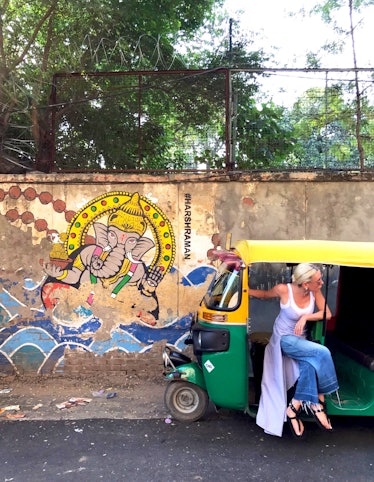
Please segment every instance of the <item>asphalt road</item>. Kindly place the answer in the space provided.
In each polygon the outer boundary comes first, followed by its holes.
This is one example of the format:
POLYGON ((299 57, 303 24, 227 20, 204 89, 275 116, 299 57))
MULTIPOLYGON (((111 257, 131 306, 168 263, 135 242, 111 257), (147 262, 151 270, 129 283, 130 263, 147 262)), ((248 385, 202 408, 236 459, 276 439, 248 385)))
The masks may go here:
POLYGON ((294 440, 286 427, 284 438, 266 436, 250 417, 237 413, 213 414, 204 420, 191 424, 183 424, 178 422, 166 423, 164 419, 132 420, 93 419, 89 420, 29 421, 1 421, 0 426, 0 481, 30 482, 57 481, 108 481, 201 482, 252 481, 345 481, 366 482, 374 479, 374 440, 373 436, 374 420, 366 418, 334 418, 335 431, 329 434, 321 431, 313 422, 305 424, 308 435, 305 441, 294 440))

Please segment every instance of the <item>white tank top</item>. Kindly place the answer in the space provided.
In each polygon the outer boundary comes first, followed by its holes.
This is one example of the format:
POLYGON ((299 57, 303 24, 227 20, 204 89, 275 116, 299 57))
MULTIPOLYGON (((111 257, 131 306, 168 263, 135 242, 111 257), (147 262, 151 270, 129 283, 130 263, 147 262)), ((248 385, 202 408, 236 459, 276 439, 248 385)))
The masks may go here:
POLYGON ((295 325, 302 315, 314 313, 315 302, 315 298, 312 292, 309 293, 310 299, 308 306, 304 308, 300 308, 295 302, 294 298, 291 284, 287 284, 288 292, 288 302, 284 304, 280 303, 280 311, 275 321, 274 328, 273 330, 280 336, 294 334, 294 329, 295 325))

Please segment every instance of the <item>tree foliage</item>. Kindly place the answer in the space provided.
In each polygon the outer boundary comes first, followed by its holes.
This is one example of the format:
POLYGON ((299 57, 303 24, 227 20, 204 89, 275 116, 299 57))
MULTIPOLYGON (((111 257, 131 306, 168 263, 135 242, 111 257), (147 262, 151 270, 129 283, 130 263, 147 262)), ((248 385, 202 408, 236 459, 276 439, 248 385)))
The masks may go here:
MULTIPOLYGON (((293 127, 293 135, 295 143, 292 153, 288 156, 287 163, 312 168, 346 168, 350 169, 359 167, 359 156, 355 133, 356 117, 356 106, 353 98, 347 96, 347 87, 338 83, 326 88, 312 88, 308 90, 297 100, 289 114, 290 123, 293 127)), ((374 113, 374 107, 365 100, 362 105, 363 118, 362 123, 362 141, 366 154, 367 168, 374 161, 374 151, 371 140, 374 135, 373 123, 374 113)))
POLYGON ((50 143, 48 99, 53 73, 62 71, 121 70, 177 68, 181 66, 173 46, 177 39, 190 37, 211 13, 215 0, 203 0, 197 3, 193 0, 181 0, 177 2, 170 0, 71 0, 67 3, 60 0, 2 0, 0 12, 0 102, 2 107, 0 117, 0 154, 18 160, 35 156, 41 166, 50 154, 50 143))
MULTIPOLYGON (((229 50, 227 42, 223 42, 214 50, 207 43, 207 31, 211 31, 217 16, 213 16, 200 28, 191 42, 184 41, 179 57, 192 70, 168 75, 138 72, 138 76, 116 78, 82 76, 75 82, 68 78, 62 81, 58 80, 58 92, 66 92, 66 98, 57 98, 56 103, 62 106, 58 113, 63 122, 60 132, 57 154, 59 167, 66 170, 71 166, 82 168, 82 159, 88 169, 98 169, 103 166, 108 169, 154 169, 223 168, 226 162, 226 115, 227 79, 222 67, 260 68, 265 57, 263 52, 250 52, 249 43, 243 38, 234 42, 229 50), (95 97, 95 92, 101 92, 100 98, 94 103, 80 103, 81 99, 95 97), (72 104, 74 108, 66 109, 65 104, 72 104), (71 145, 73 150, 65 149, 66 145, 71 145)), ((233 91, 241 94, 245 103, 259 89, 254 75, 243 77, 236 75, 233 84, 233 91)), ((214 27, 218 35, 224 35, 220 27, 214 27)))
MULTIPOLYGON (((373 110, 369 97, 358 81, 354 32, 358 26, 354 14, 373 4, 374 0, 323 0, 314 10, 335 29, 338 39, 351 40, 355 77, 353 82, 332 85, 323 92, 313 88, 300 97, 292 110, 278 106, 274 100, 259 95, 262 68, 268 57, 263 50, 254 51, 250 40, 244 35, 235 33, 233 39, 227 30, 227 17, 217 8, 223 1, 207 0, 69 0, 0 0, 0 159, 9 159, 12 163, 33 166, 49 171, 52 151, 56 148, 56 167, 61 170, 140 169, 160 170, 198 168, 261 169, 300 166, 328 167, 333 161, 349 166, 360 156, 361 168, 373 155, 373 110), (342 25, 334 14, 345 8, 347 21, 342 25), (232 147, 232 158, 226 159, 227 141, 232 147), (120 72, 118 78, 105 72, 120 72), (55 139, 50 134, 53 119, 55 139), (228 70, 230 74, 229 84, 226 75, 228 70)), ((310 52, 309 65, 318 67, 318 59, 310 52)), ((338 43, 325 48, 338 48, 338 43)))
POLYGON ((350 41, 351 51, 355 78, 354 82, 355 94, 356 119, 354 128, 361 169, 364 168, 366 155, 364 142, 362 134, 363 122, 363 105, 366 101, 365 97, 360 85, 358 75, 358 53, 356 45, 356 33, 363 21, 362 11, 365 7, 374 6, 374 0, 324 0, 321 4, 317 4, 315 8, 315 12, 320 14, 323 21, 332 26, 333 29, 337 35, 337 41, 332 44, 326 46, 326 49, 333 51, 340 51, 348 38, 350 41), (336 16, 336 12, 344 12, 343 21, 341 16, 336 16))
POLYGON ((237 134, 237 144, 236 163, 238 168, 242 170, 273 167, 278 168, 282 167, 284 160, 293 148, 292 130, 286 121, 286 113, 284 108, 276 105, 271 101, 264 102, 257 104, 253 99, 239 106, 236 136, 237 134))
POLYGON ((68 107, 64 108, 65 98, 58 97, 57 102, 61 105, 59 137, 57 144, 58 165, 60 169, 82 168, 95 169, 153 169, 157 170, 191 168, 195 167, 195 159, 203 147, 196 142, 200 134, 225 122, 225 73, 221 71, 206 71, 150 72, 136 72, 118 76, 106 76, 88 75, 71 78, 56 79, 57 84, 68 100, 68 107), (78 99, 87 99, 80 103, 78 99))
POLYGON ((345 104, 341 86, 336 85, 326 89, 318 88, 309 89, 303 96, 298 99, 293 108, 291 116, 294 129, 294 136, 299 140, 292 156, 299 160, 306 159, 309 167, 332 167, 336 161, 344 163, 351 167, 357 157, 357 149, 355 145, 352 127, 354 117, 351 109, 345 104))

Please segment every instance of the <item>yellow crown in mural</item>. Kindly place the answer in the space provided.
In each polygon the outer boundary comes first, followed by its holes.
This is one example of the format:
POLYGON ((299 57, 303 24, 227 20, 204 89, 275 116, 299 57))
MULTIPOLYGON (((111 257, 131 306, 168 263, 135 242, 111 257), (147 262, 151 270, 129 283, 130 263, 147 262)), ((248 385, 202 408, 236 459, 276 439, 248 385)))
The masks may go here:
POLYGON ((141 206, 139 200, 139 193, 134 193, 130 199, 130 200, 123 204, 115 213, 111 214, 108 220, 108 226, 113 226, 123 231, 136 233, 142 236, 146 230, 146 224, 144 214, 141 206))

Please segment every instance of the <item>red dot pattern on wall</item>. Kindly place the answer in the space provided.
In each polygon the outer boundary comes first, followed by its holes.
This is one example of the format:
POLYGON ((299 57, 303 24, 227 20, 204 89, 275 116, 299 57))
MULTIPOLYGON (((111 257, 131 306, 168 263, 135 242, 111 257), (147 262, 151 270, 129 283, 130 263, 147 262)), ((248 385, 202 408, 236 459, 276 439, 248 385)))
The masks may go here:
MULTIPOLYGON (((51 204, 55 212, 60 214, 64 213, 65 219, 69 224, 77 212, 70 210, 66 210, 66 203, 60 199, 54 200, 52 195, 50 192, 44 191, 38 194, 34 188, 29 187, 22 191, 19 186, 12 186, 7 192, 0 188, 0 202, 4 201, 7 195, 13 200, 17 200, 23 195, 27 201, 33 201, 38 198, 42 205, 46 205, 51 204)), ((11 222, 14 222, 20 219, 24 225, 29 225, 34 224, 36 231, 41 232, 48 231, 48 222, 44 219, 35 219, 34 215, 31 211, 27 210, 21 213, 20 213, 16 207, 8 210, 5 214, 6 219, 11 222)))

